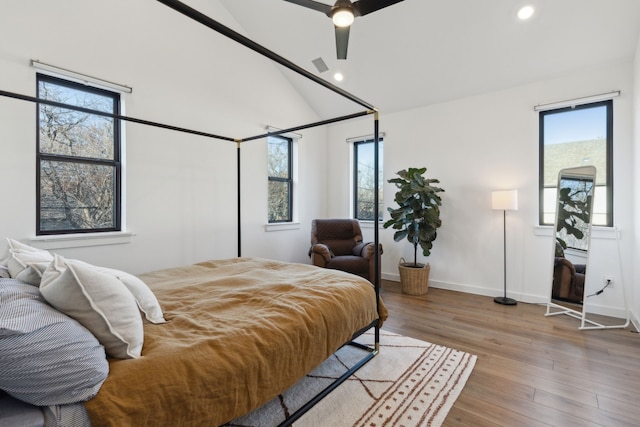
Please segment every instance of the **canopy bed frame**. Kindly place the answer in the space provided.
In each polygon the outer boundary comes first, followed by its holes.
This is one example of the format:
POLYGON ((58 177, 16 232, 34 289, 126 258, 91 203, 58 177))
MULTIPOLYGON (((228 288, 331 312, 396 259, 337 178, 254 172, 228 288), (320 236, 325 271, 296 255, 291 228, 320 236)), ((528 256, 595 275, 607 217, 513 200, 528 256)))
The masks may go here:
MULTIPOLYGON (((1 96, 40 104, 44 104, 109 117, 115 119, 191 134, 224 141, 236 143, 237 171, 237 258, 242 257, 242 249, 241 162, 241 148, 243 143, 265 138, 271 135, 280 135, 370 115, 374 115, 374 185, 376 189, 379 185, 379 112, 375 107, 344 90, 318 77, 288 60, 183 3, 176 0, 158 0, 158 1, 185 16, 221 34, 287 68, 366 109, 352 114, 337 117, 243 138, 234 138, 170 125, 132 117, 102 112, 67 104, 45 100, 21 94, 0 90, 1 96)), ((381 321, 380 290, 380 256, 378 227, 374 227, 374 257, 376 265, 373 281, 374 286, 378 319, 361 331, 357 331, 354 337, 372 328, 374 329, 374 346, 370 347, 350 341, 344 345, 354 345, 366 350, 366 355, 334 382, 319 393, 280 425, 290 425, 370 360, 379 352, 380 325, 381 321)), ((379 195, 377 190, 374 194, 374 205, 379 206, 379 195)))

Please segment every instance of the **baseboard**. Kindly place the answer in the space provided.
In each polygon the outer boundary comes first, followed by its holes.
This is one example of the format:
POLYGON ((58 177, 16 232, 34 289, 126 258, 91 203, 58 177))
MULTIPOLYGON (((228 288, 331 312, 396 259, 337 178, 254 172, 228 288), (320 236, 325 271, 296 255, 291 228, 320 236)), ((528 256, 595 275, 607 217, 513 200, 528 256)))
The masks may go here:
MULTIPOLYGON (((495 289, 490 289, 477 286, 438 281, 429 279, 429 286, 433 288, 442 289, 492 297, 501 296, 495 289)), ((604 306, 589 304, 590 313, 618 318, 622 319, 626 319, 627 315, 624 310, 616 307, 604 306)), ((546 304, 548 301, 548 297, 537 295, 514 292, 508 292, 508 296, 521 302, 535 304, 546 304)), ((400 278, 399 274, 381 273, 382 279, 398 282, 400 282, 400 278)), ((639 332, 640 322, 638 318, 631 310, 629 314, 631 321, 639 332)))
POLYGON ((622 319, 626 319, 630 313, 626 313, 624 309, 614 307, 606 306, 601 306, 589 304, 589 309, 588 313, 592 314, 601 315, 622 319))
POLYGON ((636 332, 640 332, 640 322, 638 316, 632 311, 630 311, 630 319, 636 331, 636 332))
MULTIPOLYGON (((429 279, 429 286, 434 288, 443 289, 461 292, 492 297, 501 296, 500 292, 493 289, 489 289, 478 286, 446 282, 429 279)), ((547 298, 528 294, 508 292, 508 296, 522 302, 537 304, 544 304, 547 302, 547 298)), ((398 282, 400 282, 400 278, 399 274, 394 274, 382 273, 381 275, 382 279, 398 282)))

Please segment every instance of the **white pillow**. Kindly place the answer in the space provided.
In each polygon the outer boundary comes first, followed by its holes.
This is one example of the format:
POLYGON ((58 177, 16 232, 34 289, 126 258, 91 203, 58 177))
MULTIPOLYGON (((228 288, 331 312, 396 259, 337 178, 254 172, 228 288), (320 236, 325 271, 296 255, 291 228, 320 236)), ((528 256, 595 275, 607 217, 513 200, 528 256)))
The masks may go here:
POLYGON ((139 278, 129 273, 120 270, 97 266, 92 265, 78 260, 66 260, 72 261, 76 264, 85 266, 87 268, 113 276, 122 282, 133 295, 140 310, 144 313, 147 320, 154 324, 167 323, 163 316, 162 310, 156 297, 146 284, 139 278))
POLYGON ((21 280, 35 286, 39 286, 43 273, 46 269, 53 259, 53 255, 48 251, 32 247, 7 237, 9 248, 9 256, 7 260, 7 267, 12 278, 21 280))
POLYGON ((56 254, 53 261, 44 273, 40 286, 40 292, 47 301, 56 308, 76 320, 92 332, 105 348, 107 354, 113 357, 123 359, 140 357, 144 338, 142 319, 134 296, 121 281, 112 275, 104 273, 85 263, 72 260, 67 260, 56 254))
POLYGON ((103 267, 95 266, 79 261, 73 261, 77 263, 81 263, 87 267, 95 269, 97 271, 111 275, 115 277, 122 282, 133 295, 137 303, 140 310, 144 313, 147 320, 155 324, 165 323, 166 321, 163 316, 162 310, 154 294, 142 280, 132 274, 119 270, 103 267))

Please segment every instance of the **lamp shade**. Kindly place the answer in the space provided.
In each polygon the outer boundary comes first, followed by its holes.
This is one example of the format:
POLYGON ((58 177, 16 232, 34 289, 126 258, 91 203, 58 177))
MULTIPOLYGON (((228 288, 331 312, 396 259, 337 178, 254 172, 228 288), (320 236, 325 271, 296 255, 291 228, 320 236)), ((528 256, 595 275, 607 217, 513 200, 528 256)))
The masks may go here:
POLYGON ((497 190, 492 192, 492 209, 497 210, 518 210, 518 203, 517 190, 497 190))

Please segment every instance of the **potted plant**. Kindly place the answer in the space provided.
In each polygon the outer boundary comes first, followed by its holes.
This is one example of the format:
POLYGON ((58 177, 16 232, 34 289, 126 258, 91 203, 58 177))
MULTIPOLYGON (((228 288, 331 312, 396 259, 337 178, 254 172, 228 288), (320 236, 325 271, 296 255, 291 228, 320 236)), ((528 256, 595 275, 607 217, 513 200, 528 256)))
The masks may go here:
POLYGON ((427 169, 423 168, 409 168, 395 173, 400 177, 388 180, 389 183, 395 184, 398 189, 394 199, 399 206, 395 208, 387 208, 391 218, 383 224, 384 229, 391 227, 396 230, 394 234, 394 241, 398 242, 406 238, 414 246, 414 258, 412 263, 405 262, 401 258, 399 266, 403 294, 420 295, 427 293, 430 265, 417 262, 418 245, 422 249, 423 256, 429 256, 434 242, 437 236, 436 230, 441 226, 440 212, 441 200, 439 194, 444 189, 431 185, 440 183, 437 179, 428 179, 423 176, 427 169))

